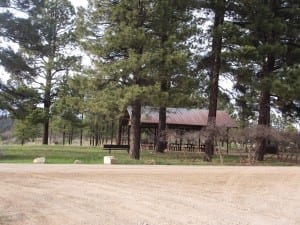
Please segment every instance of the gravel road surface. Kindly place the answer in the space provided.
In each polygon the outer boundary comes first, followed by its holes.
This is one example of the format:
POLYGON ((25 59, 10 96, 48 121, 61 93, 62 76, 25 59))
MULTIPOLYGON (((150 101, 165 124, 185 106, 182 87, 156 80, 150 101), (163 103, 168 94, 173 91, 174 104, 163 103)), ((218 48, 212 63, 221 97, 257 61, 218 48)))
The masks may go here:
POLYGON ((206 166, 202 167, 194 166, 157 166, 153 165, 141 166, 115 165, 68 165, 0 164, 0 225, 7 225, 203 225, 300 225, 300 167, 214 167, 206 166))

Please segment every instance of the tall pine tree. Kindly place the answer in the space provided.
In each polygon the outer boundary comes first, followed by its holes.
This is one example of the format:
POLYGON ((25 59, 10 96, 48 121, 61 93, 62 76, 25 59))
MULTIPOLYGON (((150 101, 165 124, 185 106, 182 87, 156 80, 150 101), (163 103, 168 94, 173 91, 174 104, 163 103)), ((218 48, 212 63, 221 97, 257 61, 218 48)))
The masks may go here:
POLYGON ((166 147, 166 107, 177 103, 179 94, 186 94, 191 93, 194 85, 190 85, 193 80, 188 71, 188 64, 191 56, 188 43, 188 39, 194 34, 195 34, 196 28, 193 22, 193 18, 192 11, 193 1, 179 1, 163 0, 153 4, 152 14, 150 19, 151 37, 154 40, 152 48, 153 61, 151 65, 151 71, 160 89, 160 93, 156 103, 159 105, 159 120, 157 134, 157 141, 155 149, 158 152, 163 152, 166 147), (186 89, 183 93, 181 89, 186 89))
MULTIPOLYGON (((250 75, 255 76, 253 80, 257 81, 254 85, 255 89, 259 92, 258 119, 258 125, 270 127, 270 110, 276 99, 285 93, 277 93, 277 97, 274 99, 274 82, 278 85, 278 78, 286 80, 289 73, 284 71, 290 71, 295 65, 299 64, 299 43, 298 39, 299 35, 299 29, 297 24, 299 24, 299 2, 286 0, 280 1, 276 0, 260 1, 239 1, 236 13, 237 18, 235 22, 243 32, 236 40, 239 47, 235 49, 241 60, 245 61, 244 65, 253 73, 246 73, 245 76, 250 75)), ((267 138, 258 138, 258 149, 257 160, 263 160, 266 148, 268 142, 267 138)))
MULTIPOLYGON (((150 37, 147 18, 150 11, 151 1, 133 0, 134 1, 123 0, 117 1, 99 0, 90 1, 89 7, 86 12, 81 12, 82 17, 79 20, 79 29, 85 50, 92 56, 94 65, 96 70, 92 76, 91 79, 102 93, 102 97, 108 93, 110 99, 114 95, 114 105, 119 104, 121 109, 130 104, 131 110, 130 143, 130 149, 129 153, 131 158, 136 159, 140 159, 140 130, 141 108, 142 103, 148 100, 149 94, 153 91, 150 91, 153 83, 149 69, 149 65, 151 56, 151 47, 152 41, 150 37)), ((101 101, 107 101, 106 98, 101 101)))
POLYGON ((222 64, 221 55, 223 44, 223 27, 227 4, 227 0, 217 0, 215 1, 199 1, 198 6, 204 14, 208 12, 208 15, 213 14, 213 19, 211 31, 211 43, 210 48, 207 59, 205 65, 209 74, 208 89, 209 94, 208 115, 207 125, 209 133, 205 142, 205 152, 204 161, 211 161, 214 149, 214 130, 216 126, 216 115, 218 103, 219 82, 219 78, 222 64))
POLYGON ((2 48, 0 54, 0 61, 2 65, 10 75, 11 79, 37 90, 40 94, 41 103, 43 104, 43 127, 43 144, 48 144, 49 128, 49 120, 51 116, 50 108, 55 99, 60 80, 63 75, 76 61, 76 57, 70 54, 71 46, 74 41, 74 37, 72 33, 74 26, 75 11, 69 0, 60 0, 38 1, 37 0, 27 1, 18 0, 13 2, 11 6, 15 8, 25 16, 21 17, 17 14, 6 12, 1 14, 1 35, 7 40, 18 45, 18 49, 8 48, 2 48))

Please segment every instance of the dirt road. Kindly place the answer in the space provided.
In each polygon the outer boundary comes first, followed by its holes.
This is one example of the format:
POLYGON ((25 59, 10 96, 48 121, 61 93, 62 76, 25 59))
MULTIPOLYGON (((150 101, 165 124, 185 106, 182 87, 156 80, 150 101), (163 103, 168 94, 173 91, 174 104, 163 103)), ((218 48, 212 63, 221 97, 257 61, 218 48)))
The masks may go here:
POLYGON ((129 166, 113 165, 109 166, 99 165, 28 165, 0 164, 0 224, 11 225, 177 225, 300 225, 300 167, 195 167, 173 166, 129 166))

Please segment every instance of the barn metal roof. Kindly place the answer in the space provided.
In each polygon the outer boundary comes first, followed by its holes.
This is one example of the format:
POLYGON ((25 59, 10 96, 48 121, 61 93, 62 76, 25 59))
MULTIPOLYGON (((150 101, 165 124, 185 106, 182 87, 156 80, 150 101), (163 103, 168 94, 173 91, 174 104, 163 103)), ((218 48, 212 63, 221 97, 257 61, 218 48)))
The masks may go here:
MULTIPOLYGON (((200 126, 207 126, 208 110, 198 109, 176 108, 167 108, 167 124, 174 125, 200 126)), ((159 120, 158 108, 146 106, 142 108, 141 123, 146 124, 157 124, 159 120)), ((226 111, 217 111, 216 122, 216 126, 222 126, 230 128, 231 127, 237 127, 236 123, 230 116, 226 111)), ((131 109, 129 106, 128 111, 131 119, 131 109)))

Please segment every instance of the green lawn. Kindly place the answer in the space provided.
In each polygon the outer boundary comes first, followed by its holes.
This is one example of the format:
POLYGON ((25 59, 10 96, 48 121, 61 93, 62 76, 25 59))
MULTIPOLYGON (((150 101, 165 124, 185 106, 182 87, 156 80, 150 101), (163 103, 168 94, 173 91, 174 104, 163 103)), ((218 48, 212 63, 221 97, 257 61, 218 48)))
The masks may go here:
MULTIPOLYGON (((203 162, 201 153, 168 152, 161 154, 157 154, 150 151, 141 151, 141 160, 133 160, 129 158, 126 151, 113 151, 109 154, 107 150, 104 150, 99 147, 90 147, 51 145, 47 146, 41 145, 26 145, 22 146, 18 145, 13 145, 5 146, 0 146, 0 163, 32 163, 33 159, 37 157, 46 157, 46 163, 51 164, 69 164, 74 162, 74 160, 80 160, 85 164, 103 164, 103 157, 107 155, 111 155, 115 156, 117 158, 118 164, 147 164, 170 165, 220 165, 220 161, 218 156, 214 157, 211 163, 203 162)), ((280 162, 273 158, 267 158, 267 160, 263 162, 254 164, 257 165, 290 166, 295 164, 284 162, 280 162)), ((225 156, 224 157, 224 165, 241 165, 239 156, 234 155, 225 156)))

